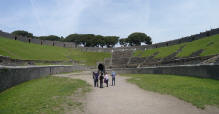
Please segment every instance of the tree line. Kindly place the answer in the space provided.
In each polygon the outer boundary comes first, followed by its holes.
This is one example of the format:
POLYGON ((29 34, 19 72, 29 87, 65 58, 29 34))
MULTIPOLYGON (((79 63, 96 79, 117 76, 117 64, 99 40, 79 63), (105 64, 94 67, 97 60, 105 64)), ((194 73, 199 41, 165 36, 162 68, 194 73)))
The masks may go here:
POLYGON ((65 38, 61 36, 61 37, 55 35, 43 36, 34 36, 33 34, 26 31, 20 30, 18 30, 11 33, 14 35, 16 35, 26 37, 39 39, 43 40, 58 41, 69 42, 73 42, 79 45, 86 47, 109 47, 107 48, 113 47, 118 43, 122 46, 124 47, 129 46, 139 46, 143 44, 151 45, 152 43, 151 37, 147 35, 144 33, 137 32, 130 34, 127 38, 119 39, 119 37, 117 36, 106 36, 91 34, 71 34, 65 37, 65 38))

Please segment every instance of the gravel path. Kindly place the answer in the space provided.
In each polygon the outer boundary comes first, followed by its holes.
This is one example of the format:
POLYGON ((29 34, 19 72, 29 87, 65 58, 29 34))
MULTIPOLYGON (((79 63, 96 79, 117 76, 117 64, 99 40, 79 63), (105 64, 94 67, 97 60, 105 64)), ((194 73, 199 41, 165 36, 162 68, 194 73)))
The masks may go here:
MULTIPOLYGON (((219 112, 218 108, 212 107, 208 107, 204 110, 198 109, 196 107, 189 103, 187 103, 174 97, 167 95, 161 95, 157 93, 146 91, 137 87, 136 85, 126 82, 127 77, 116 76, 116 86, 111 86, 103 88, 104 89, 98 88, 94 88, 91 92, 87 94, 85 112, 87 114, 218 114, 219 112)), ((56 75, 57 76, 61 76, 74 78, 81 79, 86 81, 93 86, 93 82, 90 70, 85 72, 68 74, 56 75)), ((111 79, 110 81, 110 85, 111 83, 111 79)))

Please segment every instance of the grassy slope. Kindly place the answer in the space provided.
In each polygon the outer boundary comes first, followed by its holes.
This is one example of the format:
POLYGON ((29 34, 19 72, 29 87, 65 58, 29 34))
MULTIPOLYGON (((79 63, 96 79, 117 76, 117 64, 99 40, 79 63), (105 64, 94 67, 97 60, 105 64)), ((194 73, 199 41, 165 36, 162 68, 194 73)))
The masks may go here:
POLYGON ((140 57, 145 57, 150 56, 157 52, 159 52, 158 55, 155 56, 155 58, 162 58, 167 56, 177 51, 180 47, 184 45, 185 44, 179 44, 181 45, 176 45, 165 47, 158 48, 146 50, 145 51, 137 50, 134 54, 134 56, 139 56, 140 54, 140 57))
POLYGON ((74 108, 81 105, 81 103, 74 101, 67 96, 71 96, 75 94, 75 92, 78 88, 82 88, 83 92, 87 92, 89 89, 89 85, 85 82, 81 80, 76 80, 67 78, 55 77, 50 76, 48 77, 42 78, 34 80, 29 81, 13 87, 1 93, 0 94, 0 103, 1 101, 0 109, 0 113, 3 114, 18 114, 37 113, 46 114, 51 113, 49 114, 60 113, 64 113, 64 107, 62 107, 66 105, 72 108, 74 108))
POLYGON ((192 42, 187 43, 185 47, 183 48, 181 53, 178 54, 178 57, 183 57, 188 56, 194 52, 200 50, 200 49, 204 49, 204 52, 200 54, 202 55, 200 56, 205 56, 209 55, 218 54, 219 52, 219 35, 214 35, 216 36, 207 37, 209 38, 202 39, 192 42), (214 43, 212 45, 208 46, 210 43, 214 43))
POLYGON ((218 54, 219 52, 219 35, 216 35, 212 36, 202 39, 191 42, 185 43, 180 44, 166 47, 164 47, 153 49, 143 51, 139 51, 139 50, 134 53, 134 57, 135 56, 145 57, 153 55, 153 53, 158 52, 160 53, 154 58, 163 58, 175 52, 183 45, 185 45, 185 46, 182 50, 177 56, 178 57, 186 57, 192 54, 192 53, 197 51, 201 49, 204 49, 204 52, 200 54, 202 55, 200 56, 205 56, 209 55, 218 54), (213 44, 209 46, 206 46, 211 43, 212 41, 213 43, 213 44))
POLYGON ((85 62, 85 64, 90 65, 95 65, 97 61, 102 61, 104 58, 109 57, 112 55, 110 53, 98 52, 81 52, 81 51, 77 49, 67 48, 48 46, 43 45, 43 46, 35 44, 31 44, 13 40, 8 39, 0 37, 0 55, 7 56, 18 59, 27 60, 69 60, 71 59, 85 62))
MULTIPOLYGON (((70 53, 72 55, 70 55, 73 60, 82 61, 86 63, 86 64, 90 66, 95 65, 96 65, 96 62, 101 61, 105 60, 104 59, 104 58, 108 58, 111 57, 111 53, 101 52, 82 52, 78 50, 74 49, 75 50, 70 53)), ((71 50, 73 50, 72 48, 71 50)))
POLYGON ((146 74, 123 74, 123 76, 129 76, 133 78, 128 79, 129 82, 137 84, 140 88, 151 91, 158 92, 162 94, 167 94, 172 95, 180 99, 187 101, 200 108, 204 108, 207 105, 215 105, 219 108, 219 82, 218 80, 206 79, 182 76, 170 75, 164 75, 146 74))

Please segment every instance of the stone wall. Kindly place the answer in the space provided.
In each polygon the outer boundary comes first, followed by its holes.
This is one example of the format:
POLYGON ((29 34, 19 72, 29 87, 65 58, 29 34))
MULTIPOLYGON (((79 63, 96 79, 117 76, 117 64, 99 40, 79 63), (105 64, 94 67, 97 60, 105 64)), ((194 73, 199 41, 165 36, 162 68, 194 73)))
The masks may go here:
POLYGON ((11 39, 20 41, 24 42, 37 44, 42 45, 56 46, 70 48, 76 48, 76 44, 71 42, 67 42, 53 41, 44 40, 36 39, 29 38, 20 36, 16 36, 5 32, 0 31, 0 36, 11 39))
POLYGON ((111 60, 113 59, 109 58, 105 58, 104 60, 104 64, 106 68, 109 68, 111 65, 111 60))
POLYGON ((115 68, 122 68, 126 67, 127 64, 129 60, 129 58, 112 58, 112 67, 115 68))
POLYGON ((1 92, 11 87, 21 83, 27 81, 38 78, 42 77, 59 73, 69 72, 81 70, 86 70, 86 67, 82 66, 75 66, 63 65, 61 66, 20 66, 14 67, 4 66, 0 66, 0 92, 1 92))
POLYGON ((105 48, 91 47, 76 47, 82 51, 89 52, 110 52, 111 53, 112 52, 112 48, 105 48))
POLYGON ((60 65, 66 64, 70 65, 74 64, 78 64, 81 62, 72 60, 68 61, 57 61, 41 60, 27 60, 13 59, 9 57, 3 56, 0 55, 0 65, 9 66, 15 66, 30 65, 45 64, 49 64, 53 65, 51 64, 60 65))
POLYGON ((122 51, 116 51, 112 53, 112 58, 127 58, 132 56, 133 51, 131 50, 126 50, 122 51))
POLYGON ((167 66, 168 64, 168 66, 175 65, 182 65, 191 64, 189 65, 194 64, 198 64, 202 63, 202 62, 212 58, 216 56, 219 56, 217 55, 211 55, 207 56, 203 56, 191 57, 184 58, 174 59, 163 61, 162 61, 158 63, 157 64, 161 66, 161 65, 165 66, 163 65, 167 66))
POLYGON ((178 65, 182 65, 203 64, 201 63, 207 60, 216 57, 214 56, 218 56, 218 54, 215 55, 203 56, 189 57, 173 59, 168 60, 162 59, 158 59, 147 57, 148 58, 140 57, 133 57, 129 58, 125 57, 121 58, 112 58, 112 65, 111 63, 112 68, 121 68, 140 67, 157 66, 167 66, 178 65))
POLYGON ((135 68, 114 68, 113 71, 115 71, 120 74, 154 74, 168 74, 173 75, 190 76, 204 78, 208 78, 215 79, 219 80, 219 65, 180 65, 178 66, 167 66, 153 67, 135 68))
POLYGON ((144 62, 145 60, 145 58, 143 57, 132 57, 129 63, 127 64, 140 64, 144 62))

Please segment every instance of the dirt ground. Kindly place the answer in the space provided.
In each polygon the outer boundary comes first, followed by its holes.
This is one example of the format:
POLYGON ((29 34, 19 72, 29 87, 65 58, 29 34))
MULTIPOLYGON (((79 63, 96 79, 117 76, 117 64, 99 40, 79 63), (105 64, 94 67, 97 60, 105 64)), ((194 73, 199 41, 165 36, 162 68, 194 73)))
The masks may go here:
MULTIPOLYGON (((131 84, 126 81, 127 77, 116 76, 116 86, 112 86, 101 88, 93 88, 93 90, 86 95, 86 103, 84 107, 84 112, 82 113, 89 114, 219 114, 219 109, 215 107, 212 107, 208 106, 205 110, 199 109, 194 106, 191 104, 178 99, 172 96, 168 95, 162 95, 158 93, 151 92, 141 89, 135 85, 131 84)), ((63 74, 57 75, 55 76, 68 77, 77 79, 81 79, 86 81, 93 86, 92 74, 91 71, 86 71, 78 73, 63 74)), ((109 80, 109 85, 111 85, 111 80, 109 80)))

